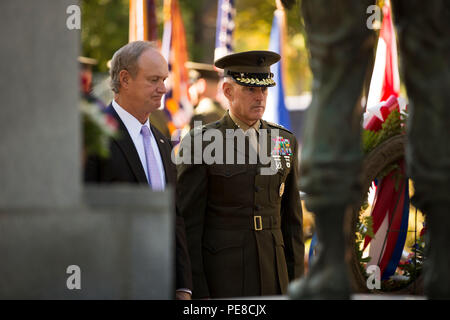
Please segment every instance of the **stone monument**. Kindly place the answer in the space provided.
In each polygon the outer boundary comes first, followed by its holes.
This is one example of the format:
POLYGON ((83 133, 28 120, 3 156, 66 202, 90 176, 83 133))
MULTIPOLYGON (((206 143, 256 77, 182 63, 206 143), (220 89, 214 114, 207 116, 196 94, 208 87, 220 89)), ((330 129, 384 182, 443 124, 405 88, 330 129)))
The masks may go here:
POLYGON ((1 77, 0 140, 0 299, 171 299, 173 294, 174 246, 172 192, 152 193, 147 187, 129 186, 83 186, 81 168, 81 132, 79 116, 78 57, 80 53, 80 33, 76 21, 79 8, 77 1, 63 0, 59 1, 47 0, 38 1, 8 0, 0 3, 2 50, 0 54, 1 77))

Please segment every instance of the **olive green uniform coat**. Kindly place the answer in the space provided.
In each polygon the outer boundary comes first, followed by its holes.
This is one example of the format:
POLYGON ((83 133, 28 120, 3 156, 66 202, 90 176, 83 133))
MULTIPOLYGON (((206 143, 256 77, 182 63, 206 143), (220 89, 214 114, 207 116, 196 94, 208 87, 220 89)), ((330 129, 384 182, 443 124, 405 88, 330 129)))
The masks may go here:
MULTIPOLYGON (((261 120, 261 129, 278 129, 278 135, 285 139, 289 139, 292 151, 290 156, 281 156, 276 173, 271 175, 260 175, 261 163, 253 164, 207 164, 197 159, 197 164, 182 163, 178 165, 177 204, 185 220, 189 252, 191 259, 193 274, 193 298, 207 297, 216 298, 284 294, 290 281, 303 275, 304 251, 301 204, 297 184, 298 167, 297 152, 297 142, 295 136, 283 127, 261 120)), ((219 129, 223 135, 223 149, 225 154, 226 129, 239 129, 227 112, 221 120, 193 130, 182 141, 179 157, 185 152, 192 152, 195 148, 193 143, 199 134, 203 134, 209 129, 219 129), (192 143, 190 151, 184 147, 187 138, 192 143)), ((269 135, 267 153, 271 154, 270 138, 277 138, 269 135)), ((209 142, 202 142, 203 151, 209 142)))

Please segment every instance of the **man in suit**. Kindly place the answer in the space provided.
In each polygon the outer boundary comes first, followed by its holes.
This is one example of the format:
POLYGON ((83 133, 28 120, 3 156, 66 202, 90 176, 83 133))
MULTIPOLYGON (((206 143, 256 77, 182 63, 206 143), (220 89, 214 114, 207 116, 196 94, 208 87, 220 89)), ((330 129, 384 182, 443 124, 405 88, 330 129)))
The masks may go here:
POLYGON ((297 181, 297 142, 295 136, 285 128, 262 120, 267 96, 267 87, 275 85, 269 66, 278 61, 281 56, 271 51, 251 51, 228 55, 215 62, 216 67, 224 69, 225 79, 222 90, 229 102, 229 110, 221 120, 194 129, 182 140, 178 161, 178 176, 177 203, 186 223, 186 231, 193 272, 194 298, 218 298, 285 294, 289 281, 300 277, 303 273, 304 248, 302 225, 302 212, 297 181), (245 136, 244 144, 234 143, 235 137, 245 136), (209 159, 209 153, 215 147, 213 159, 209 159), (215 139, 205 137, 212 134, 215 139))
MULTIPOLYGON (((110 142, 110 156, 106 159, 92 157, 88 159, 85 169, 85 181, 97 183, 126 183, 149 184, 153 191, 163 190, 167 184, 176 185, 176 168, 171 159, 172 146, 169 140, 149 123, 149 114, 159 108, 163 96, 166 92, 164 81, 168 76, 168 64, 153 43, 144 41, 136 41, 128 44, 118 50, 113 56, 110 70, 111 80, 111 87, 115 95, 111 104, 106 108, 105 112, 113 116, 119 124, 119 136, 110 142)), ((186 245, 186 238, 183 218, 177 214, 176 219, 176 299, 190 299, 192 286, 190 263, 186 245)))

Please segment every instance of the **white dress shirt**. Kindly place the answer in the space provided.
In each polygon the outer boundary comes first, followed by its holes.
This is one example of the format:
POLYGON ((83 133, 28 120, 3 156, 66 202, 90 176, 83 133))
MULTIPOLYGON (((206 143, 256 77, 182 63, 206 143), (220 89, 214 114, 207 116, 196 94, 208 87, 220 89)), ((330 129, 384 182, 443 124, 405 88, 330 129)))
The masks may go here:
MULTIPOLYGON (((150 126, 148 118, 145 124, 141 124, 137 119, 124 109, 114 100, 112 102, 112 106, 117 113, 124 124, 134 144, 139 156, 141 163, 146 175, 148 181, 149 177, 146 161, 143 138, 141 131, 142 126, 145 125, 150 128, 151 136, 151 148, 153 149, 160 174, 162 186, 165 187, 165 175, 164 168, 160 152, 157 143, 150 126)), ((186 292, 192 295, 191 290, 184 288, 180 288, 175 291, 181 291, 186 292)))
POLYGON ((134 144, 139 156, 141 163, 146 175, 148 181, 149 180, 149 176, 144 148, 143 135, 142 137, 141 130, 142 126, 145 125, 150 128, 151 136, 151 147, 155 155, 156 160, 158 169, 160 173, 161 180, 161 185, 165 188, 165 177, 164 168, 160 152, 155 138, 151 129, 150 124, 148 118, 145 124, 142 124, 132 115, 124 109, 113 99, 112 104, 114 109, 117 113, 124 124, 134 144))

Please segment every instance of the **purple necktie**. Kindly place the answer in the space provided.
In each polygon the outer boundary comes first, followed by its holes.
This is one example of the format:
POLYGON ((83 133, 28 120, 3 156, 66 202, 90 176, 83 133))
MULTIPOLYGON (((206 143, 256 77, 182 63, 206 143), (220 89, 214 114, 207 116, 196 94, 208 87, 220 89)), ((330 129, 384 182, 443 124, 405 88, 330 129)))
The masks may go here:
POLYGON ((163 186, 162 184, 161 177, 157 163, 155 154, 151 145, 151 134, 150 130, 148 126, 144 125, 141 129, 141 133, 143 137, 145 156, 146 156, 146 160, 148 176, 148 180, 149 184, 153 190, 163 190, 163 186))

